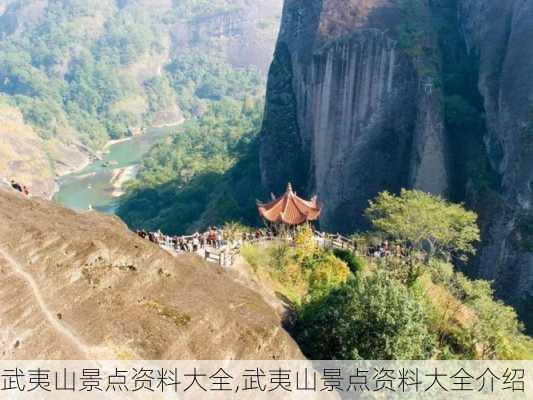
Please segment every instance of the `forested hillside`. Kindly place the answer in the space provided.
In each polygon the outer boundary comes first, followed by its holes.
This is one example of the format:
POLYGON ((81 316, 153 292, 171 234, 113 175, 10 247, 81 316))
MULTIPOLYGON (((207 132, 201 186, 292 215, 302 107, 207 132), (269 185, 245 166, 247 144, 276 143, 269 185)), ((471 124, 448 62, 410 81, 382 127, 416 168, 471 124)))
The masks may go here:
MULTIPOLYGON (((253 95, 259 88, 269 61, 277 30, 281 2, 258 1, 252 4, 242 0, 203 1, 199 0, 45 0, 35 1, 15 0, 0 2, 0 94, 9 105, 22 113, 25 122, 37 132, 54 171, 62 173, 78 167, 87 161, 87 154, 100 149, 107 141, 138 133, 145 127, 177 124, 185 117, 203 114, 209 100, 217 100, 229 94, 244 100, 243 92, 253 95)), ((10 174, 17 175, 16 161, 20 158, 18 154, 11 154, 10 174)))
MULTIPOLYGON (((187 111, 189 118, 167 141, 155 146, 144 158, 137 179, 129 184, 127 196, 122 200, 118 213, 131 227, 160 230, 170 233, 190 232, 230 220, 238 220, 249 223, 256 222, 255 199, 261 196, 258 155, 256 136, 262 121, 264 89, 266 84, 265 76, 258 70, 237 68, 212 56, 191 52, 168 65, 166 69, 168 81, 172 82, 181 108, 187 111)), ((260 26, 267 28, 268 22, 263 21, 260 26)))
POLYGON ((145 156, 137 179, 129 184, 128 193, 122 201, 118 213, 131 227, 156 230, 160 229, 168 233, 192 232, 232 220, 247 223, 259 222, 254 201, 263 195, 260 183, 257 136, 263 113, 263 99, 247 97, 243 102, 228 96, 219 101, 211 103, 206 112, 197 119, 186 122, 172 137, 156 146, 145 156))

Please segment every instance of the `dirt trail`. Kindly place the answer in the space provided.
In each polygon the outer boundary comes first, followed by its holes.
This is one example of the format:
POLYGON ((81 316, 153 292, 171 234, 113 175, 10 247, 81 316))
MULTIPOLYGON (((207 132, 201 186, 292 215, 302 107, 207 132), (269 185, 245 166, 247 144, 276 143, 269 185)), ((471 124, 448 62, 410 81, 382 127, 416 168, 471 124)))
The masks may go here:
POLYGON ((91 351, 87 345, 76 335, 57 319, 53 311, 49 308, 44 299, 37 284, 31 275, 25 271, 23 267, 12 257, 7 253, 4 249, 0 248, 0 258, 3 258, 11 268, 14 274, 23 279, 30 288, 42 313, 51 326, 58 332, 58 334, 64 337, 78 348, 79 352, 89 358, 90 358, 91 351))
POLYGON ((44 200, 23 197, 0 186, 0 334, 0 359, 78 360, 83 358, 104 360, 127 359, 279 359, 299 359, 303 357, 296 344, 282 328, 276 313, 253 289, 242 284, 192 254, 169 255, 153 244, 136 236, 118 218, 92 213, 80 214, 44 200))

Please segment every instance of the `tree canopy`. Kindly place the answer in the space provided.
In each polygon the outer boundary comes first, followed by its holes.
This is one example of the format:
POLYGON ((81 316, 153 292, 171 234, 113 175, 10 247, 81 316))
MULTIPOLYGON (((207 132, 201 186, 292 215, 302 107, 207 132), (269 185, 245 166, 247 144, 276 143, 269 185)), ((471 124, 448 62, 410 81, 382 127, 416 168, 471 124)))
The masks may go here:
POLYGON ((365 213, 376 230, 383 233, 395 241, 421 249, 428 243, 430 253, 447 258, 454 256, 467 257, 475 254, 475 245, 480 239, 480 232, 477 222, 477 216, 474 212, 468 211, 460 204, 453 204, 439 197, 416 190, 407 190, 403 189, 399 195, 395 195, 385 192, 379 194, 375 200, 371 201, 365 213))
POLYGON ((297 330, 297 338, 309 352, 308 356, 317 359, 424 359, 429 357, 434 339, 427 329, 425 323, 426 317, 422 307, 406 287, 384 275, 379 274, 368 278, 353 279, 347 284, 331 292, 329 296, 310 303, 304 307, 297 330))

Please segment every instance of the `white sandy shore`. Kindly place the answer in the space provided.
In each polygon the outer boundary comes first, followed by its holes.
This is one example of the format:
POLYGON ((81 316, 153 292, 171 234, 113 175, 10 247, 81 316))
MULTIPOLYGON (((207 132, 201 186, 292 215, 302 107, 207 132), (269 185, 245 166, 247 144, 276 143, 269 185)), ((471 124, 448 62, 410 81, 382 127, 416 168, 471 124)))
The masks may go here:
POLYGON ((116 144, 117 144, 129 141, 133 139, 133 136, 129 136, 131 137, 120 138, 122 139, 111 140, 106 143, 102 149, 102 152, 106 152, 109 148, 110 147, 116 144))
POLYGON ((122 190, 123 186, 126 182, 135 178, 139 169, 139 165, 134 165, 128 167, 115 169, 113 172, 113 175, 110 182, 114 189, 112 193, 112 197, 119 197, 123 195, 124 191, 122 190))

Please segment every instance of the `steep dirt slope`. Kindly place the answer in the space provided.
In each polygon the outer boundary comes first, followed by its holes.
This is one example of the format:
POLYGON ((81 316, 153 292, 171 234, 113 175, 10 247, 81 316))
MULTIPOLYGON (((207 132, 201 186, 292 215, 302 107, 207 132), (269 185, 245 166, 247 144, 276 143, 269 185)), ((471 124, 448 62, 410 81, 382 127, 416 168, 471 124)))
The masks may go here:
POLYGON ((27 199, 11 191, 0 189, 0 359, 76 359, 80 358, 207 359, 237 358, 244 359, 300 358, 301 354, 297 346, 281 327, 279 318, 258 294, 236 282, 223 271, 193 256, 174 257, 130 232, 118 219, 93 213, 78 214, 43 200, 27 199))

